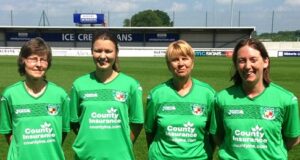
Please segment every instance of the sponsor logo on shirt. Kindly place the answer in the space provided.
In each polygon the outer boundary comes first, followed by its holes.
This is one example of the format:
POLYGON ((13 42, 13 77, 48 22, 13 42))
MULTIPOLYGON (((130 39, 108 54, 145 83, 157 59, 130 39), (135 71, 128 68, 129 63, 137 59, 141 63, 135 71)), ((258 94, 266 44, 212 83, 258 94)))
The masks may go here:
POLYGON ((243 115, 244 113, 244 111, 240 109, 238 109, 232 110, 232 109, 228 111, 228 115, 243 115))
POLYGON ((24 145, 40 144, 47 143, 52 143, 56 141, 55 139, 56 135, 53 132, 53 128, 51 127, 51 123, 45 122, 39 126, 41 127, 39 128, 25 128, 24 132, 22 137, 24 142, 24 145))
POLYGON ((29 109, 16 109, 15 112, 15 114, 22 114, 31 113, 31 110, 29 109))
POLYGON ((162 111, 171 111, 176 110, 176 107, 174 106, 163 106, 162 109, 162 111))
POLYGON ((111 108, 107 110, 107 113, 102 113, 92 112, 91 115, 92 118, 103 118, 101 119, 108 118, 117 119, 119 115, 117 112, 117 110, 113 108, 111 108))
POLYGON ((104 113, 92 112, 89 119, 89 128, 92 129, 114 129, 121 128, 121 119, 120 119, 118 111, 115 108, 111 107, 110 109, 106 110, 106 113, 104 113))
POLYGON ((48 114, 54 116, 58 114, 58 112, 59 106, 55 105, 48 105, 47 108, 48 114))
POLYGON ((275 113, 275 112, 274 108, 267 108, 263 107, 262 109, 261 107, 261 112, 262 118, 268 120, 272 120, 276 118, 275 113))
POLYGON ((114 96, 113 94, 115 100, 121 102, 125 102, 127 99, 127 93, 120 91, 115 91, 113 92, 114 96))
POLYGON ((189 122, 186 123, 182 125, 184 126, 175 126, 171 125, 167 126, 165 135, 168 136, 173 140, 171 141, 180 142, 194 142, 196 141, 197 133, 195 131, 196 128, 195 128, 193 123, 189 122))
POLYGON ((96 93, 87 93, 85 94, 84 94, 83 98, 93 98, 98 97, 98 94, 96 93))
POLYGON ((267 144, 268 140, 264 137, 265 135, 263 131, 263 128, 258 125, 254 126, 256 127, 251 128, 251 130, 240 130, 238 129, 234 130, 233 136, 232 137, 234 142, 237 142, 233 144, 234 147, 243 148, 259 148, 263 149, 267 148, 267 144))
POLYGON ((196 104, 194 105, 192 105, 192 113, 195 115, 203 115, 204 111, 204 107, 196 104))

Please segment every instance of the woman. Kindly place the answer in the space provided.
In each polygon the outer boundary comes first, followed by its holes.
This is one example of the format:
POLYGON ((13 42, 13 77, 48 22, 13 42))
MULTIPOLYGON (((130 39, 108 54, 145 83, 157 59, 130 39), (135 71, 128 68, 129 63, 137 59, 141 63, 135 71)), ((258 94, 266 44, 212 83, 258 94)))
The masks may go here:
POLYGON ((300 128, 298 110, 298 102, 295 95, 272 82, 269 75, 270 71, 270 59, 264 46, 259 40, 251 39, 245 39, 239 42, 234 49, 232 58, 235 72, 231 79, 234 83, 234 85, 218 93, 216 99, 215 112, 210 131, 215 137, 216 141, 220 146, 218 155, 220 159, 271 159, 273 160, 278 159, 282 160, 287 158, 287 150, 298 144, 298 137, 300 134, 300 128))
POLYGON ((195 55, 191 46, 186 42, 181 39, 170 44, 167 50, 165 58, 169 71, 173 74, 172 78, 151 90, 148 97, 145 124, 145 130, 149 151, 148 160, 181 159, 211 159, 212 155, 212 149, 208 142, 209 142, 208 131, 210 117, 215 91, 207 84, 194 79, 191 75, 194 64, 195 55))
POLYGON ((19 160, 32 159, 37 159, 41 160, 46 159, 64 159, 63 151, 61 146, 66 134, 70 130, 69 121, 69 99, 67 93, 60 87, 46 80, 46 72, 51 66, 52 56, 50 48, 42 38, 33 38, 24 44, 21 49, 18 59, 18 70, 21 76, 25 76, 25 80, 22 80, 6 88, 3 93, 1 98, 0 133, 5 134, 7 141, 9 144, 9 150, 7 159, 19 160))
POLYGON ((123 73, 119 72, 118 57, 118 46, 116 38, 111 34, 107 32, 94 35, 91 48, 93 60, 95 64, 96 70, 80 77, 74 81, 71 93, 71 125, 76 134, 78 134, 73 145, 73 148, 76 154, 76 159, 105 159, 116 160, 125 159, 127 160, 134 159, 133 149, 132 145, 141 131, 143 122, 142 90, 140 84, 134 79, 128 76, 123 73))

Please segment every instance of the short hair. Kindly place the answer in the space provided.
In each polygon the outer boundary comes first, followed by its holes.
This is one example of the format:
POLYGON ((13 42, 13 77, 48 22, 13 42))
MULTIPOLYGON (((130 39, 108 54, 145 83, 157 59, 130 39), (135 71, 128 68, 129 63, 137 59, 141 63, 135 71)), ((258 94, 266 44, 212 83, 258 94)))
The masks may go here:
POLYGON ((35 37, 37 38, 33 38, 28 41, 24 43, 20 50, 18 60, 17 59, 18 67, 18 71, 21 76, 25 75, 26 73, 25 68, 25 64, 23 59, 25 58, 25 59, 34 54, 39 55, 47 55, 47 59, 48 65, 47 70, 51 67, 52 57, 52 52, 50 46, 40 37, 35 37))
POLYGON ((234 49, 232 57, 233 67, 233 74, 231 77, 231 81, 233 81, 235 85, 236 84, 242 84, 242 79, 237 70, 237 56, 239 49, 245 46, 248 46, 259 51, 261 56, 264 60, 267 59, 269 59, 269 63, 268 67, 264 69, 263 74, 263 80, 264 84, 268 86, 269 85, 271 81, 270 76, 270 59, 267 51, 263 43, 256 39, 251 38, 247 38, 247 39, 240 40, 236 45, 234 49))
POLYGON ((115 62, 112 67, 113 69, 114 70, 118 72, 120 71, 119 61, 118 54, 119 50, 118 41, 115 35, 109 32, 110 31, 105 31, 103 32, 98 32, 93 35, 93 37, 91 47, 91 51, 93 54, 93 50, 95 41, 100 40, 110 40, 115 46, 116 53, 116 57, 115 62))
POLYGON ((167 63, 169 62, 169 58, 176 56, 183 55, 181 56, 186 56, 190 57, 194 62, 195 56, 195 54, 193 49, 186 41, 182 40, 179 40, 175 41, 169 44, 169 45, 166 52, 165 57, 167 63))

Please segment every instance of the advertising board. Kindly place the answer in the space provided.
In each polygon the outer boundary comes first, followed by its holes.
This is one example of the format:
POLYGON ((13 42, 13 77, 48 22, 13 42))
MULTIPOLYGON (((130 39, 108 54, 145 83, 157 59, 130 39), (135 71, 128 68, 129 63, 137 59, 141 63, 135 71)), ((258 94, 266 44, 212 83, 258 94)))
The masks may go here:
POLYGON ((278 56, 281 57, 281 56, 284 57, 300 57, 300 51, 278 51, 278 56))
POLYGON ((73 16, 73 22, 77 24, 103 24, 104 22, 104 14, 87 13, 74 13, 73 16))
MULTIPOLYGON (((23 32, 6 32, 5 34, 7 42, 8 41, 27 41, 32 38, 36 37, 40 37, 44 39, 45 41, 60 42, 87 42, 92 41, 93 35, 92 33, 58 33, 43 33, 23 32)), ((164 34, 158 33, 154 34, 130 33, 117 33, 116 36, 120 43, 121 42, 145 42, 143 41, 152 42, 171 42, 179 39, 179 35, 177 34, 169 34, 171 33, 164 34)))

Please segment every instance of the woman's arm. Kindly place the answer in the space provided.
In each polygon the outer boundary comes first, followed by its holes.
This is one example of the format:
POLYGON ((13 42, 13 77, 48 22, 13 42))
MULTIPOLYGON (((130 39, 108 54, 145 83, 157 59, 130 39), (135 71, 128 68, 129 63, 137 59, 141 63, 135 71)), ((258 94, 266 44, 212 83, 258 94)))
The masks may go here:
POLYGON ((146 136, 147 146, 149 150, 150 146, 154 139, 155 135, 156 134, 151 133, 147 133, 146 131, 146 136))
POLYGON ((135 142, 141 131, 143 126, 143 124, 135 123, 130 123, 130 127, 131 131, 130 136, 132 143, 136 143, 135 142))
POLYGON ((10 134, 5 134, 6 142, 7 140, 8 145, 10 145, 12 137, 12 133, 8 133, 10 134))
POLYGON ((298 136, 297 138, 284 138, 284 141, 287 148, 289 150, 296 146, 298 143, 299 145, 300 140, 298 136))
POLYGON ((71 122, 70 125, 71 128, 75 134, 76 135, 77 135, 80 127, 80 124, 77 122, 71 122))
POLYGON ((67 134, 67 132, 62 132, 62 144, 63 144, 66 138, 67 134))

